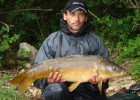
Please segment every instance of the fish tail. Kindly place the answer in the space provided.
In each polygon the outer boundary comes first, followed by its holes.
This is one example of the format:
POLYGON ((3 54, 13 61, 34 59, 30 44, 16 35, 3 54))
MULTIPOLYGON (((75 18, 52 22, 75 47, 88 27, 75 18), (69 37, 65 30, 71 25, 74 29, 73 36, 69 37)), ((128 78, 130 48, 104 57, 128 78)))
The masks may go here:
POLYGON ((14 77, 10 82, 10 84, 12 84, 13 85, 22 83, 27 77, 27 72, 24 72, 14 77))
POLYGON ((14 85, 18 84, 19 85, 18 90, 18 92, 20 95, 24 93, 27 89, 34 81, 31 77, 28 77, 27 72, 24 72, 14 77, 10 82, 10 84, 14 85))
POLYGON ((20 95, 24 93, 28 88, 34 81, 33 79, 29 78, 26 79, 20 84, 18 88, 18 92, 20 95))

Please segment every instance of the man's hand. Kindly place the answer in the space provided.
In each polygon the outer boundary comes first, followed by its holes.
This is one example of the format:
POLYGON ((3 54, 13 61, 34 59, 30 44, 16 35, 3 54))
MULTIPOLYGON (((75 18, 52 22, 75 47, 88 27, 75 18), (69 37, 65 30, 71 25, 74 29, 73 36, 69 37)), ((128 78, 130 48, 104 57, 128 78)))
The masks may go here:
MULTIPOLYGON (((98 74, 96 73, 90 78, 89 82, 92 84, 98 84, 99 80, 98 79, 98 74)), ((103 84, 104 83, 107 81, 106 77, 103 77, 102 80, 103 84)))
POLYGON ((48 77, 47 80, 48 85, 49 84, 59 82, 65 82, 65 80, 61 80, 62 75, 61 74, 57 72, 53 73, 51 72, 48 77))

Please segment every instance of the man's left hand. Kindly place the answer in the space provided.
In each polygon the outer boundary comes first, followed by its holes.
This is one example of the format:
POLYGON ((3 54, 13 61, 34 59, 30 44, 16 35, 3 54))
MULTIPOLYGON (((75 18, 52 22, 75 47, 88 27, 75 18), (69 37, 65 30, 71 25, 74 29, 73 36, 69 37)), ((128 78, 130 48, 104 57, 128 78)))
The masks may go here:
MULTIPOLYGON (((99 80, 98 79, 98 74, 96 73, 90 78, 89 82, 92 84, 98 84, 99 80)), ((107 78, 105 77, 104 78, 103 76, 102 81, 104 84, 107 80, 107 78)))

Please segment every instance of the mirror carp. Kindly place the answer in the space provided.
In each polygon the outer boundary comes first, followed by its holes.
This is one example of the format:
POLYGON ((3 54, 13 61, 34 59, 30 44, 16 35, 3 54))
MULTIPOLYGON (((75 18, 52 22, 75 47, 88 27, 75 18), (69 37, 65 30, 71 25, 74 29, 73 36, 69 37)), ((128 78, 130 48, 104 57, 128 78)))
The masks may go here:
POLYGON ((125 75, 125 71, 123 68, 116 64, 112 61, 105 57, 100 56, 96 55, 70 55, 72 56, 60 57, 46 60, 41 63, 36 67, 34 67, 20 74, 15 76, 10 82, 13 85, 19 85, 18 90, 19 94, 23 94, 32 83, 38 79, 45 78, 47 78, 50 72, 58 72, 63 75, 62 76, 61 79, 71 82, 74 82, 68 87, 69 91, 73 91, 80 83, 84 82, 88 82, 90 78, 95 74, 93 73, 98 73, 98 78, 99 82, 98 85, 100 92, 102 89, 102 77, 111 78, 118 77, 124 75, 125 75))

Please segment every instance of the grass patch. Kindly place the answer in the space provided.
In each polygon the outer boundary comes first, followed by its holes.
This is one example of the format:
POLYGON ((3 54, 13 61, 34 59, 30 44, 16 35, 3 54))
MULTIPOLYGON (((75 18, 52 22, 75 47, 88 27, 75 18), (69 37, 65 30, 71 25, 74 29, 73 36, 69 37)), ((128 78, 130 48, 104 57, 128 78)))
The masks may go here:
POLYGON ((28 97, 24 96, 26 95, 21 95, 21 96, 16 93, 15 91, 15 87, 13 86, 12 86, 8 88, 1 88, 0 91, 0 100, 29 100, 28 97))
POLYGON ((4 82, 0 80, 0 87, 4 85, 5 83, 4 82))
POLYGON ((29 96, 28 98, 27 96, 23 94, 24 95, 19 95, 16 91, 17 87, 15 86, 9 85, 8 81, 14 76, 8 75, 4 75, 0 74, 0 80, 1 78, 0 83, 0 100, 29 100, 29 96))

